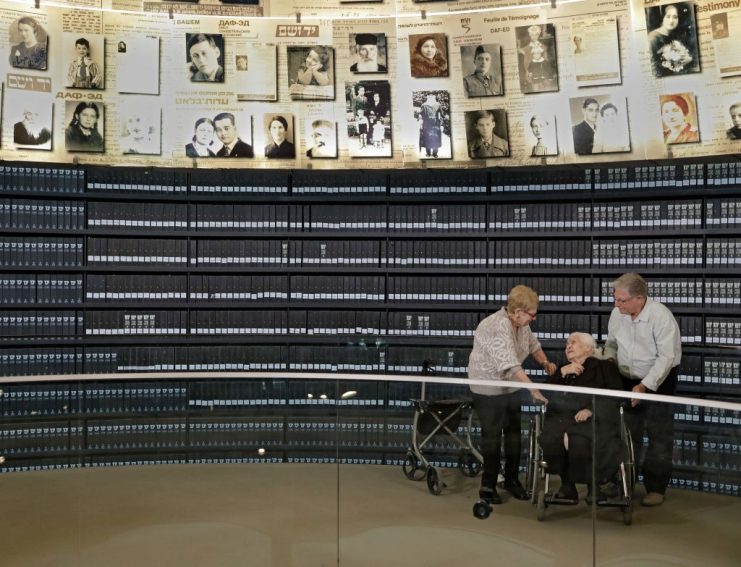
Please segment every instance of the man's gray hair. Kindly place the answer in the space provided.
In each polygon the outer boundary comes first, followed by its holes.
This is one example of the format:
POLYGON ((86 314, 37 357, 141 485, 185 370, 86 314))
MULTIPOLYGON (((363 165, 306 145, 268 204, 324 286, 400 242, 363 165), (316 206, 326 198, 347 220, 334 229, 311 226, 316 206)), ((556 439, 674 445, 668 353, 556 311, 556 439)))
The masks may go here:
POLYGON ((627 292, 632 297, 640 296, 647 297, 648 293, 648 286, 643 277, 636 273, 627 273, 622 275, 613 282, 614 290, 621 289, 627 292))

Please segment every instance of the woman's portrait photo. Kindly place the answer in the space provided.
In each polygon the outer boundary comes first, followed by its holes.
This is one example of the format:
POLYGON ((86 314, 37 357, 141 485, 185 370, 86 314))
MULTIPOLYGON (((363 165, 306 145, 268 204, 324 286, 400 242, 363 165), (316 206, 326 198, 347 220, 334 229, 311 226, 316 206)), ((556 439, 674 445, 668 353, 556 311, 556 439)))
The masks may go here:
POLYGON ((122 154, 160 155, 161 151, 160 137, 161 109, 152 105, 150 100, 127 100, 122 106, 120 114, 121 127, 119 145, 122 154))
POLYGON ((48 38, 46 31, 33 17, 24 16, 11 24, 9 37, 10 41, 10 46, 9 62, 12 67, 18 68, 42 70, 47 70, 48 38))
POLYGON ((660 77, 700 72, 700 65, 697 34, 694 10, 695 6, 693 2, 680 2, 649 7, 645 10, 652 69, 655 76, 660 77))
POLYGON ((664 140, 665 144, 679 144, 699 142, 700 140, 696 102, 695 96, 691 93, 679 93, 681 94, 660 95, 660 109, 664 140))
POLYGON ((215 126, 213 120, 208 117, 203 116, 196 119, 193 128, 193 134, 190 142, 185 145, 185 152, 187 157, 216 157, 216 152, 219 148, 215 143, 215 126))
POLYGON ((467 97, 474 97, 497 96, 503 95, 502 65, 501 54, 501 46, 497 44, 483 44, 479 45, 461 46, 461 59, 463 74, 463 86, 467 97))
POLYGON ((188 73, 191 82, 224 82, 224 40, 221 34, 186 33, 186 54, 188 73))
POLYGON ((570 99, 570 108, 574 147, 574 152, 579 155, 627 152, 631 150, 629 127, 626 99, 607 95, 593 95, 595 96, 576 97, 570 99))
POLYGON ((6 121, 13 123, 13 142, 15 146, 27 149, 46 150, 52 150, 53 114, 53 103, 50 94, 6 87, 5 96, 5 113, 7 117, 6 121))
POLYGON ((294 100, 334 100, 335 96, 333 71, 334 67, 334 49, 329 46, 314 45, 316 46, 287 46, 288 70, 288 79, 289 93, 294 100))
POLYGON ((264 151, 265 157, 272 159, 295 159, 295 153, 293 121, 293 115, 285 113, 265 115, 263 120, 264 132, 266 143, 264 151))
POLYGON ((469 157, 473 159, 479 159, 509 156, 510 152, 508 138, 506 118, 506 112, 502 109, 471 111, 465 112, 466 134, 469 157))
POLYGON ((66 101, 66 117, 68 125, 65 131, 65 146, 67 151, 74 152, 104 152, 104 107, 102 103, 66 101))
POLYGON ((349 37, 350 41, 350 55, 353 62, 350 67, 351 73, 387 73, 387 45, 385 33, 363 33, 353 34, 351 33, 349 37))
POLYGON ((729 111, 731 123, 731 127, 726 132, 727 139, 732 140, 741 140, 741 96, 739 100, 734 102, 730 106, 729 111))
POLYGON ((65 86, 69 88, 92 89, 101 89, 105 88, 104 71, 104 36, 90 34, 83 36, 79 34, 65 33, 63 37, 66 48, 65 52, 64 65, 66 72, 65 86))
POLYGON ((408 40, 409 44, 410 56, 411 75, 416 78, 447 77, 449 73, 447 47, 447 38, 446 34, 435 33, 431 34, 410 34, 408 40))
POLYGON ((519 76, 521 91, 526 94, 555 91, 559 89, 558 80, 558 69, 556 55, 556 47, 555 28, 553 24, 534 24, 529 26, 520 26, 515 28, 518 58, 519 76))
POLYGON ((530 115, 526 115, 527 119, 524 128, 525 137, 528 142, 529 153, 531 157, 553 156, 558 154, 556 119, 555 115, 550 112, 537 112, 530 115))
POLYGON ((450 118, 450 97, 448 91, 414 91, 413 98, 414 117, 419 127, 419 141, 418 150, 420 159, 452 158, 452 152, 450 118))
POLYGON ((361 81, 359 82, 347 82, 345 86, 346 116, 349 156, 354 157, 390 157, 392 153, 391 135, 392 131, 390 95, 391 90, 389 81, 361 81))

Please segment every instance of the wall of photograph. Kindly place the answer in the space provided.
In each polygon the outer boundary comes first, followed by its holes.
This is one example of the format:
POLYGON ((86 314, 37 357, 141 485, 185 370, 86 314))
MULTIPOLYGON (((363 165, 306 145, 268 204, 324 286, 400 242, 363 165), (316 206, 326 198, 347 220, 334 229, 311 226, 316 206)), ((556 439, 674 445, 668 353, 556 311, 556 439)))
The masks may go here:
POLYGON ((144 2, 132 0, 80 0, 32 9, 29 4, 0 0, 0 72, 2 80, 0 159, 152 166, 264 168, 360 168, 483 167, 655 159, 741 153, 741 0, 659 3, 653 0, 615 0, 544 4, 478 0, 432 1, 201 0, 197 2, 144 2))

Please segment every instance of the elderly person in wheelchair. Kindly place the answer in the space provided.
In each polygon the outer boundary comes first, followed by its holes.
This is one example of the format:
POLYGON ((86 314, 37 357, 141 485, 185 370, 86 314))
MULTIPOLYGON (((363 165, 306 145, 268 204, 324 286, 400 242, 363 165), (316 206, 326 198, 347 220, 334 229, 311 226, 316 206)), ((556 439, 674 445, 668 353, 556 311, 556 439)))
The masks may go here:
MULTIPOLYGON (((603 396, 597 396, 594 409, 591 395, 553 392, 547 407, 547 415, 539 441, 549 473, 558 473, 561 478, 561 487, 554 497, 564 503, 578 503, 577 483, 587 483, 589 487, 587 501, 591 503, 592 485, 592 442, 593 433, 592 420, 596 420, 597 444, 597 459, 598 501, 616 497, 619 489, 614 481, 619 464, 621 447, 619 412, 618 408, 620 399, 603 396)), ((591 388, 622 390, 622 380, 617 368, 612 362, 596 358, 596 343, 590 334, 575 332, 568 337, 565 352, 568 363, 563 365, 548 379, 548 383, 591 388)))

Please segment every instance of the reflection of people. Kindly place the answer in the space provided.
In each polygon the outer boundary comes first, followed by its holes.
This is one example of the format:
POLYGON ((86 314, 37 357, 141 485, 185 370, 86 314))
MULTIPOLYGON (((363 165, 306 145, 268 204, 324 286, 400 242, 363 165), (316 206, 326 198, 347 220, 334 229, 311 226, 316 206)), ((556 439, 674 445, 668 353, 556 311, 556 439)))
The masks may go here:
POLYGON ((313 145, 307 150, 306 155, 311 158, 335 158, 337 151, 334 124, 328 120, 320 119, 312 122, 311 126, 312 130, 311 136, 313 145))
POLYGON ((194 134, 192 138, 192 142, 185 146, 185 152, 188 157, 213 157, 216 155, 211 148, 215 129, 213 121, 205 117, 201 117, 195 123, 194 130, 194 134))
POLYGON ((582 45, 583 44, 583 40, 582 36, 578 35, 574 35, 573 37, 574 47, 574 54, 583 54, 584 52, 582 45))
POLYGON ((49 129, 42 124, 38 123, 39 113, 32 108, 26 107, 23 111, 23 120, 14 124, 14 143, 20 145, 42 145, 51 141, 51 133, 49 129))
POLYGON ((420 38, 415 47, 411 59, 411 73, 413 77, 448 77, 448 65, 447 60, 443 51, 438 45, 434 37, 428 35, 420 38))
POLYGON ((685 73, 693 71, 696 64, 689 37, 684 27, 684 23, 680 21, 680 4, 668 4, 661 7, 662 13, 662 22, 659 27, 649 32, 648 37, 654 74, 658 77, 669 75, 685 73))
POLYGON ((99 67, 90 56, 90 46, 89 41, 85 38, 80 38, 75 41, 76 58, 70 63, 67 73, 67 86, 77 88, 103 88, 103 75, 99 67))
POLYGON ((595 132, 592 153, 602 153, 630 151, 630 144, 627 131, 624 124, 619 121, 617 106, 611 103, 606 103, 601 107, 600 112, 601 120, 595 132))
POLYGON ((329 74, 330 53, 328 48, 324 46, 312 46, 308 52, 305 59, 297 73, 296 83, 300 85, 307 85, 324 86, 329 85, 331 80, 329 74))
POLYGON ((234 115, 230 113, 224 112, 215 116, 214 121, 214 127, 216 135, 223 145, 221 149, 216 153, 217 157, 253 157, 253 150, 251 146, 239 138, 234 115))
POLYGON ((699 142, 699 132, 696 127, 688 121, 689 109, 689 105, 684 97, 677 95, 662 96, 661 112, 663 125, 664 142, 668 144, 680 143, 699 142))
POLYGON ((235 63, 237 71, 248 71, 248 57, 245 55, 237 55, 235 59, 235 63))
POLYGON ((27 16, 19 18, 17 26, 22 42, 11 47, 9 61, 12 67, 45 70, 47 67, 47 37, 44 31, 34 18, 27 16))
POLYGON ((741 140, 741 101, 734 103, 730 106, 729 110, 733 126, 726 131, 727 138, 733 140, 741 140))
POLYGON ((150 121, 140 115, 132 114, 126 118, 125 126, 126 130, 126 135, 120 141, 121 150, 123 154, 145 154, 152 155, 160 153, 157 125, 150 123, 150 121))
POLYGON ((283 116, 277 115, 272 117, 269 126, 269 132, 272 140, 265 148, 265 156, 269 158, 295 158, 295 148, 293 144, 286 139, 288 128, 288 122, 283 116))
POLYGON ((65 132, 66 149, 69 151, 103 151, 104 147, 104 141, 102 136, 98 130, 98 123, 100 116, 98 107, 95 103, 89 102, 81 102, 74 108, 73 117, 65 132))
POLYGON ((469 153, 470 157, 475 158, 500 157, 509 155, 509 149, 508 142, 494 133, 496 122, 494 113, 488 109, 487 110, 473 112, 474 124, 477 136, 469 145, 469 153))
POLYGON ((188 40, 187 45, 188 52, 191 60, 188 66, 191 81, 196 82, 223 82, 224 78, 224 70, 220 63, 221 51, 217 44, 216 38, 211 34, 192 34, 188 40))
POLYGON ((424 148, 427 157, 438 157, 439 148, 442 146, 442 134, 443 114, 441 106, 438 102, 435 93, 429 93, 420 108, 419 118, 420 122, 420 149, 424 148))
POLYGON ((599 104, 597 100, 591 97, 584 100, 582 106, 583 120, 573 127, 574 152, 581 155, 591 154, 593 150, 595 131, 597 127, 597 120, 599 112, 599 104))
MULTIPOLYGON (((539 301, 535 291, 525 285, 518 285, 510 291, 506 306, 482 320, 475 331, 473 348, 469 358, 468 377, 473 380, 496 380, 531 383, 530 379, 523 369, 522 363, 530 354, 550 375, 556 371, 556 366, 549 361, 528 325, 535 320, 539 301)), ((516 499, 527 500, 527 494, 517 478, 521 454, 521 398, 519 389, 496 386, 471 385, 473 404, 481 425, 481 451, 484 461, 479 495, 495 505, 501 503, 496 487, 501 461, 501 444, 503 431, 505 453, 504 486, 516 499)), ((544 403, 548 402, 538 390, 531 390, 532 398, 544 403)))
POLYGON ((554 148, 549 147, 548 143, 543 141, 546 131, 550 127, 550 123, 546 118, 536 114, 531 117, 530 121, 530 125, 532 132, 536 139, 536 144, 532 147, 531 156, 542 156, 553 155, 556 153, 554 148))
MULTIPOLYGON (((680 329, 670 310, 662 304, 647 297, 648 287, 644 279, 638 274, 630 273, 621 275, 614 283, 615 306, 608 321, 608 334, 604 351, 605 357, 616 361, 626 387, 636 393, 654 393, 662 395, 674 395, 677 383, 678 368, 682 354, 680 329)), ((666 489, 671 477, 672 465, 674 406, 667 403, 655 403, 633 399, 632 404, 633 408, 627 412, 626 421, 631 433, 637 460, 641 454, 641 447, 645 429, 649 441, 642 468, 644 483, 647 493, 642 502, 643 506, 655 506, 663 503, 666 489)))
POLYGON ((479 45, 476 49, 474 55, 474 72, 468 75, 463 78, 465 92, 468 97, 476 97, 500 95, 503 94, 502 87, 502 83, 499 69, 491 69, 493 58, 491 52, 487 51, 487 46, 479 45))
MULTIPOLYGON (((555 498, 576 502, 578 498, 575 483, 587 483, 592 489, 592 444, 594 440, 598 448, 596 468, 599 500, 617 496, 618 490, 614 481, 620 457, 621 437, 619 414, 619 399, 597 395, 595 403, 596 415, 593 414, 592 395, 552 392, 548 404, 548 410, 540 440, 544 459, 548 464, 548 470, 561 476, 561 486, 555 498), (595 422, 596 439, 593 439, 593 418, 595 422)), ((564 352, 569 364, 562 365, 555 374, 548 379, 548 383, 587 388, 622 389, 622 380, 616 364, 595 358, 595 341, 590 334, 577 332, 569 335, 564 352)))
POLYGON ((378 39, 376 34, 366 33, 360 33, 355 36, 356 47, 359 60, 350 67, 350 71, 354 73, 384 73, 388 71, 385 66, 378 63, 378 39))

